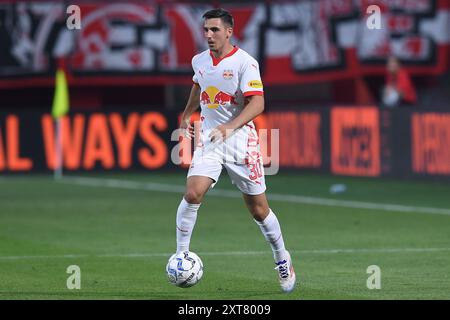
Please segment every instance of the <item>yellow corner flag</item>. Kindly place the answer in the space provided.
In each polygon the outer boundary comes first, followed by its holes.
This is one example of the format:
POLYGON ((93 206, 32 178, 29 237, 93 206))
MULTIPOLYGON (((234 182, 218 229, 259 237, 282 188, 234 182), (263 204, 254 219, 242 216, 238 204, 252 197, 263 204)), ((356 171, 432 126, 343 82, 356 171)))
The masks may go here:
POLYGON ((59 118, 65 115, 69 110, 69 98, 67 82, 64 70, 61 68, 59 68, 56 73, 55 92, 53 101, 52 112, 52 116, 55 118, 59 118))

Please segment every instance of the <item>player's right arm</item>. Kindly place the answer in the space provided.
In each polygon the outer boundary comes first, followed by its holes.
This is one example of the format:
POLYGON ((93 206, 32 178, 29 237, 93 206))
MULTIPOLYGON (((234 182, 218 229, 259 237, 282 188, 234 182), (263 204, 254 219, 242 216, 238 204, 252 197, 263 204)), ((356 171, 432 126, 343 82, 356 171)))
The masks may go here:
POLYGON ((190 118, 193 113, 199 108, 200 102, 200 86, 196 83, 194 83, 191 89, 190 95, 186 106, 181 118, 180 129, 183 129, 186 137, 192 138, 194 134, 194 127, 190 122, 190 118))

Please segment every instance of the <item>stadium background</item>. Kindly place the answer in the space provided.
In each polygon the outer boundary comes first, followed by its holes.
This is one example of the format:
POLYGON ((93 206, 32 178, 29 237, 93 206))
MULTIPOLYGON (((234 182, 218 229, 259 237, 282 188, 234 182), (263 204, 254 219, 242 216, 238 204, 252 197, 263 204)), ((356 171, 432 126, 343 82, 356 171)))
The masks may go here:
MULTIPOLYGON (((260 63, 265 91, 266 110, 255 122, 259 129, 280 129, 280 174, 268 178, 269 187, 285 221, 288 244, 301 254, 343 253, 338 268, 324 266, 329 260, 304 261, 306 289, 293 298, 448 298, 449 280, 443 281, 449 246, 450 109, 450 0, 359 1, 296 1, 134 1, 130 2, 110 1, 0 1, 0 151, 2 236, 2 298, 102 298, 107 297, 146 298, 282 298, 270 285, 266 295, 257 296, 258 287, 244 288, 253 276, 244 272, 238 290, 226 281, 235 267, 215 275, 232 289, 215 288, 213 281, 187 295, 167 289, 159 268, 174 245, 174 211, 183 191, 186 165, 174 165, 170 153, 178 141, 172 139, 192 84, 191 56, 207 48, 202 38, 201 15, 210 8, 222 6, 235 15, 234 43, 254 56, 260 63), (419 99, 416 105, 384 108, 379 95, 385 82, 386 58, 392 53, 398 56, 413 79, 419 99), (388 263, 392 253, 417 255, 416 259, 390 261, 397 270, 391 274, 395 286, 374 297, 364 286, 365 269, 358 279, 364 285, 354 292, 354 273, 362 268, 350 256, 356 252, 369 261, 377 251, 388 263), (55 269, 70 260, 95 261, 111 279, 134 279, 129 293, 124 287, 96 286, 90 277, 84 293, 70 293, 64 288, 66 275, 55 269), (63 179, 52 180, 56 166, 55 122, 51 115, 57 68, 66 72, 71 111, 60 119, 62 127, 63 179), (371 30, 366 27, 368 5, 378 4, 382 11, 382 30, 371 30), (68 30, 66 8, 73 3, 81 8, 81 30, 68 30), (135 275, 131 275, 126 267, 131 254, 142 254, 135 275), (32 282, 33 270, 46 267, 40 282, 32 282), (102 259, 116 259, 118 268, 105 269, 102 259), (155 270, 146 286, 138 287, 147 270, 155 270), (314 284, 314 272, 330 278, 314 284), (333 271, 342 272, 340 280, 330 281, 333 271), (334 236, 335 241, 317 238, 317 234, 334 236), (97 211, 109 216, 105 221, 95 215, 97 211), (365 211, 377 212, 378 221, 365 211), (346 278, 352 285, 340 287, 346 278), (405 279, 409 272, 415 282, 405 279), (153 223, 155 230, 143 227, 153 223), (61 273, 55 281, 51 274, 61 273), (117 236, 123 233, 136 237, 117 236)), ((227 244, 234 221, 225 222, 216 246, 208 246, 200 239, 214 237, 214 218, 232 210, 239 217, 244 209, 234 202, 224 209, 220 203, 220 187, 229 191, 221 196, 237 198, 228 182, 222 180, 211 197, 210 216, 202 222, 207 234, 194 235, 194 243, 213 269, 213 250, 228 252, 257 252, 266 248, 256 233, 251 239, 242 238, 251 224, 242 218, 243 229, 236 228, 236 237, 249 245, 227 244)), ((273 279, 269 271, 258 276, 262 284, 273 279)), ((257 253, 258 261, 271 256, 257 253)))

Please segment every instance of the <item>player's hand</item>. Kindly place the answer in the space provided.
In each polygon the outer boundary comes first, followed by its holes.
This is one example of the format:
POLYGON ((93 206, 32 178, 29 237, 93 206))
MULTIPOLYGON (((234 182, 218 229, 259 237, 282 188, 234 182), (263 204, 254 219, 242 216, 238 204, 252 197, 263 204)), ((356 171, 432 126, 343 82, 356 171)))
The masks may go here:
POLYGON ((233 129, 228 126, 224 124, 225 125, 220 125, 213 129, 209 135, 211 142, 222 141, 224 141, 233 131, 233 129))
POLYGON ((189 139, 193 139, 194 137, 194 126, 195 125, 191 124, 190 119, 182 119, 180 125, 180 130, 181 128, 184 136, 185 137, 189 139))

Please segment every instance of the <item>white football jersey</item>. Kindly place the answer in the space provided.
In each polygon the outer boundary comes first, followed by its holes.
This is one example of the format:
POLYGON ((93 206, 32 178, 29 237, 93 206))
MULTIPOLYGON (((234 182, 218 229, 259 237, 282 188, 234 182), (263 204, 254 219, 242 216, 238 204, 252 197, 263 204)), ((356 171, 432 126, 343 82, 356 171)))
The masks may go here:
MULTIPOLYGON (((201 142, 199 146, 207 150, 210 143, 209 134, 213 128, 226 123, 238 116, 245 104, 245 97, 256 95, 263 95, 263 87, 260 75, 258 62, 245 51, 235 46, 230 53, 221 59, 215 58, 209 49, 193 57, 192 64, 194 72, 193 81, 201 87, 200 99, 202 127, 201 134, 201 142)), ((213 152, 208 152, 208 156, 219 157, 237 163, 243 163, 248 161, 249 145, 254 145, 256 139, 257 144, 257 134, 252 120, 238 129, 219 146, 215 148, 213 152)))

